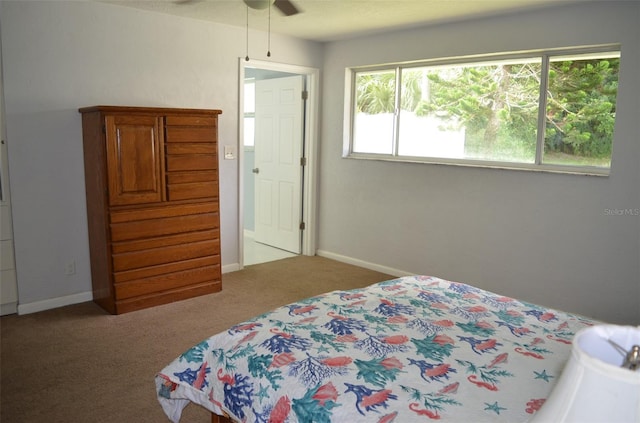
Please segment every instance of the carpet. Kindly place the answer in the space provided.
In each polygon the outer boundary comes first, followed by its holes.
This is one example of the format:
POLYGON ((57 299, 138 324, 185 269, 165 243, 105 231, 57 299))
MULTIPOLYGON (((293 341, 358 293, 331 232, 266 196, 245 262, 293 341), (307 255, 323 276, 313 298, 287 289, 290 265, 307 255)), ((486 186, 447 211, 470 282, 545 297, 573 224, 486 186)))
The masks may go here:
MULTIPOLYGON (((222 292, 116 316, 110 315, 92 302, 88 302, 21 316, 13 315, 0 317, 0 419, 1 423, 74 422, 169 422, 156 399, 154 375, 175 358, 195 344, 231 326, 280 306, 329 291, 354 289, 392 278, 388 275, 320 257, 300 256, 246 267, 240 271, 224 274, 222 292)), ((191 404, 183 412, 182 422, 210 422, 210 414, 201 407, 191 404)))

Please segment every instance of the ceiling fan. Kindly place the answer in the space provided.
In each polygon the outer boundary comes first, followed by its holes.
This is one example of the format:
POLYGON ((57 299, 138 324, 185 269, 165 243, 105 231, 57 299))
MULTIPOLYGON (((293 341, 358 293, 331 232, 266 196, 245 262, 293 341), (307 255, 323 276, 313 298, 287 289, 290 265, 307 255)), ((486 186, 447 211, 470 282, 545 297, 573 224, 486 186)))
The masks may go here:
POLYGON ((267 8, 273 4, 278 10, 286 16, 291 16, 300 13, 300 10, 289 0, 242 0, 249 8, 258 9, 258 10, 267 8))
POLYGON ((271 5, 275 6, 280 12, 286 16, 291 16, 300 13, 297 7, 289 0, 242 0, 247 6, 247 54, 244 60, 249 61, 248 48, 248 30, 249 26, 248 22, 248 9, 250 8, 260 10, 269 8, 269 47, 267 53, 267 57, 271 56, 270 48, 271 22, 271 5))
MULTIPOLYGON (((248 49, 249 37, 249 15, 248 10, 249 8, 259 10, 269 9, 269 45, 267 53, 267 57, 271 57, 270 46, 270 41, 271 29, 270 30, 271 17, 270 8, 273 4, 284 16, 292 16, 302 12, 289 0, 241 0, 247 5, 247 54, 244 60, 249 61, 248 49)), ((204 0, 173 0, 174 3, 184 5, 199 2, 204 0)))
MULTIPOLYGON (((272 5, 276 7, 283 15, 287 16, 291 16, 297 14, 301 12, 290 0, 242 0, 248 7, 253 9, 260 10, 267 9, 272 5)), ((182 5, 199 2, 204 0, 174 0, 174 3, 182 5)))

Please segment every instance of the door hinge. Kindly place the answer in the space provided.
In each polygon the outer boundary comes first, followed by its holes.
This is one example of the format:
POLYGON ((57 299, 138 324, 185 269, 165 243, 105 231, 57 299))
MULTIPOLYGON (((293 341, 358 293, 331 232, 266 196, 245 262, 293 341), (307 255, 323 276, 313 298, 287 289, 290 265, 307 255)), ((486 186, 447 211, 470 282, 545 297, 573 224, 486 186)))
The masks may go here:
POLYGON ((307 159, 304 157, 303 156, 300 160, 300 165, 302 166, 306 166, 307 162, 307 159))
POLYGON ((302 98, 303 100, 307 100, 308 98, 308 92, 309 91, 305 90, 301 92, 302 98))
POLYGON ((300 231, 301 230, 304 230, 305 228, 305 222, 301 222, 299 226, 300 231))

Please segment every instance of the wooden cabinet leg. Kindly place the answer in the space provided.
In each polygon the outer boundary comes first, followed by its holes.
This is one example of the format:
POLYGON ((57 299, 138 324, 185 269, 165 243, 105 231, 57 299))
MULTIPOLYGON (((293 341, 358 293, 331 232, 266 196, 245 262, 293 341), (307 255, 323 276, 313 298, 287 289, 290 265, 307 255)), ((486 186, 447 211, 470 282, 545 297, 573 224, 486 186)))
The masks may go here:
POLYGON ((229 418, 224 416, 220 416, 214 413, 211 413, 211 423, 233 423, 233 421, 229 418))

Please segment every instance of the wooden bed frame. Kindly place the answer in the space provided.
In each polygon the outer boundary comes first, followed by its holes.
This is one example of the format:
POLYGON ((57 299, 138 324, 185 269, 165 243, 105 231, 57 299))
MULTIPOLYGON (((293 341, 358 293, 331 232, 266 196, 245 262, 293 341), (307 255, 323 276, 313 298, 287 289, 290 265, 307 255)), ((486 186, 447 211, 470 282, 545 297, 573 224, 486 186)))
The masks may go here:
POLYGON ((231 419, 227 417, 218 415, 213 413, 211 413, 211 423, 233 423, 235 422, 231 419))

